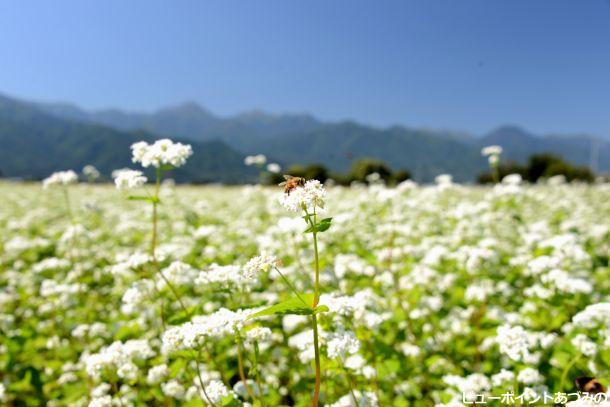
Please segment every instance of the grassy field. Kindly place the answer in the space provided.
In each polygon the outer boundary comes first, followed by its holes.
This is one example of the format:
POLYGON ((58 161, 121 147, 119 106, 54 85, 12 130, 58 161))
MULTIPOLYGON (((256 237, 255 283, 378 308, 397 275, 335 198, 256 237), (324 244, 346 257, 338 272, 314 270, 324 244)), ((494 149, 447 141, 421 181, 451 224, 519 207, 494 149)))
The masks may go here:
POLYGON ((280 187, 188 187, 160 186, 158 200, 151 200, 152 192, 129 193, 110 186, 80 184, 44 189, 38 184, 1 183, 0 192, 0 399, 5 405, 92 406, 241 406, 311 406, 316 376, 320 379, 320 406, 462 406, 464 397, 495 397, 511 391, 522 397, 511 404, 543 403, 544 394, 575 393, 575 377, 594 376, 607 385, 610 372, 610 187, 603 185, 461 187, 457 185, 341 188, 329 187, 314 216, 286 210, 278 201, 288 199, 280 187), (316 292, 316 268, 319 276, 319 299, 316 292))

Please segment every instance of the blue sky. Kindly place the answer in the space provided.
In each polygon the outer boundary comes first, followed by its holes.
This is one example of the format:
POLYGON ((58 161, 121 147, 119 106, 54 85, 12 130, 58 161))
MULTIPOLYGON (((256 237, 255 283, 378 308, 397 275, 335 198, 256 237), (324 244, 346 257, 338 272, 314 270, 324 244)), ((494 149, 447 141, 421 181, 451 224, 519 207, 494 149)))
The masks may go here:
POLYGON ((382 126, 398 123, 419 127, 444 128, 483 133, 503 123, 516 123, 537 132, 583 132, 610 136, 610 0, 404 0, 400 1, 318 0, 236 1, 170 0, 38 1, 15 0, 0 2, 0 92, 36 100, 73 102, 87 108, 118 107, 131 110, 149 110, 192 99, 218 114, 227 115, 255 108, 276 112, 309 112, 326 120, 350 119, 382 126))

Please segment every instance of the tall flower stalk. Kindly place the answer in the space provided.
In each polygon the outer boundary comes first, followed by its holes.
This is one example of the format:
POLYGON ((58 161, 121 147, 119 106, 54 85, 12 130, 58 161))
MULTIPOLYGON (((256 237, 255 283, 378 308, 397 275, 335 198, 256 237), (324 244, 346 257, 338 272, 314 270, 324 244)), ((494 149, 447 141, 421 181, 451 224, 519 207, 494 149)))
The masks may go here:
POLYGON ((488 158, 488 162, 491 170, 493 182, 498 184, 500 181, 499 161, 502 151, 503 151, 501 146, 493 145, 485 147, 480 151, 482 155, 488 158))
POLYGON ((322 374, 320 348, 320 338, 317 314, 328 311, 328 307, 319 304, 320 298, 320 269, 318 243, 318 234, 330 229, 332 218, 318 219, 318 211, 324 209, 326 192, 321 183, 316 180, 305 181, 301 178, 286 176, 284 193, 279 202, 288 210, 301 214, 306 226, 304 233, 312 233, 314 257, 313 262, 313 294, 300 293, 285 275, 280 271, 274 258, 264 255, 253 258, 245 267, 249 275, 258 272, 267 272, 273 269, 277 271, 282 279, 294 296, 284 301, 251 315, 249 319, 261 316, 294 314, 310 316, 313 335, 315 370, 314 390, 312 397, 312 406, 317 407, 319 403, 322 380, 322 374))
MULTIPOLYGON (((167 138, 157 141, 151 145, 143 141, 132 145, 132 161, 140 164, 144 167, 155 166, 155 185, 152 195, 147 190, 145 196, 131 195, 128 199, 148 201, 152 205, 151 232, 151 238, 149 252, 153 265, 162 279, 170 290, 184 312, 188 315, 188 310, 176 289, 159 267, 156 254, 156 249, 158 237, 158 207, 160 203, 161 182, 164 171, 173 169, 184 165, 187 159, 192 153, 191 146, 173 142, 167 138)), ((148 181, 141 171, 125 169, 116 172, 115 183, 118 189, 131 189, 143 186, 148 181)))
MULTIPOLYGON (((304 205, 305 218, 309 225, 313 237, 314 259, 314 269, 315 273, 314 280, 314 294, 312 306, 314 309, 318 306, 320 294, 319 279, 320 270, 319 269, 319 262, 318 243, 317 236, 318 232, 316 227, 317 223, 317 215, 314 205, 313 214, 309 214, 306 207, 304 205)), ((317 407, 319 398, 321 381, 321 369, 319 343, 318 323, 316 314, 315 313, 311 315, 312 322, 315 365, 315 378, 314 391, 312 405, 317 407)))
POLYGON ((324 210, 326 192, 321 183, 316 180, 305 181, 301 178, 286 176, 284 193, 280 201, 286 209, 301 214, 306 224, 304 232, 312 234, 314 256, 313 267, 314 274, 313 283, 314 294, 299 293, 294 286, 279 269, 268 261, 264 261, 263 256, 252 260, 247 268, 267 271, 273 267, 278 273, 295 296, 283 302, 270 307, 251 316, 252 317, 280 314, 301 314, 310 315, 313 338, 315 369, 315 379, 312 400, 312 406, 317 407, 319 403, 322 374, 320 350, 320 338, 317 314, 329 309, 319 304, 320 296, 320 268, 318 244, 318 234, 330 229, 332 217, 318 220, 318 210, 324 210))
MULTIPOLYGON (((164 171, 173 169, 185 164, 186 160, 192 153, 191 146, 173 142, 167 139, 157 141, 151 145, 145 142, 139 142, 132 145, 133 162, 141 163, 143 167, 155 166, 155 182, 152 194, 146 190, 146 195, 131 195, 128 199, 148 201, 152 205, 151 228, 151 235, 149 253, 154 268, 170 290, 183 311, 187 317, 190 313, 177 290, 171 282, 165 275, 159 266, 156 251, 158 239, 158 209, 160 202, 161 183, 164 171)), ((141 171, 125 169, 116 172, 115 183, 118 189, 129 189, 141 187, 148 181, 141 171)), ((200 372, 200 360, 201 348, 196 355, 192 356, 197 368, 196 374, 204 397, 207 403, 213 406, 215 405, 207 393, 200 372)), ((162 324, 164 319, 163 310, 161 310, 162 324)))
MULTIPOLYGON (((78 176, 72 169, 67 171, 62 171, 56 172, 42 181, 43 187, 44 189, 57 187, 61 188, 64 200, 66 213, 70 221, 71 226, 74 227, 76 223, 71 203, 69 191, 69 185, 78 182, 78 176)), ((69 243, 68 254, 71 262, 74 263, 74 241, 75 237, 74 235, 75 231, 72 229, 69 239, 69 243)))

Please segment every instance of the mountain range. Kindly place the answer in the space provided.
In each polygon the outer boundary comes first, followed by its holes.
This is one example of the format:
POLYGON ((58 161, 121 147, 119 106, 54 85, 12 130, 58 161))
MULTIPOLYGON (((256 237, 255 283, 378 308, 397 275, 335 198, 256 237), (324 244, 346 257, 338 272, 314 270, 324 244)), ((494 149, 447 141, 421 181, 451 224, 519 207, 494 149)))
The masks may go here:
POLYGON ((285 168, 293 164, 323 163, 333 171, 346 172, 354 160, 361 157, 373 157, 384 161, 395 169, 408 169, 417 181, 428 182, 440 173, 451 173, 457 181, 471 181, 488 167, 480 152, 481 147, 494 144, 504 147, 503 159, 522 162, 533 153, 549 152, 561 156, 573 164, 590 165, 592 146, 599 152, 599 171, 610 171, 610 142, 587 135, 535 135, 515 126, 502 126, 481 137, 457 132, 415 129, 401 126, 379 128, 350 121, 332 123, 322 121, 308 114, 270 114, 259 110, 228 117, 219 117, 192 101, 150 113, 128 112, 116 109, 88 111, 66 103, 35 103, 0 95, 0 169, 6 177, 40 178, 55 170, 71 168, 78 169, 87 164, 93 164, 106 174, 112 170, 130 165, 129 145, 135 141, 168 137, 192 144, 195 153, 186 166, 172 174, 178 181, 199 182, 240 182, 256 180, 256 170, 243 165, 244 155, 262 153, 285 168))

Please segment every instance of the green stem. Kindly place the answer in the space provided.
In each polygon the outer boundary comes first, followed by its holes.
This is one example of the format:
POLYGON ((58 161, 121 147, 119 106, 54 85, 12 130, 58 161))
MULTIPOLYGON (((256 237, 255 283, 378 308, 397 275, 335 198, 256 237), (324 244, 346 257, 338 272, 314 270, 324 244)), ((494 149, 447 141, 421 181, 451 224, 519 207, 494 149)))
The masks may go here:
POLYGON ((62 188, 67 212, 69 217, 72 224, 74 224, 74 218, 73 213, 71 207, 71 203, 67 186, 63 186, 62 188))
POLYGON ((318 336, 318 331, 317 318, 315 314, 312 317, 312 322, 314 343, 315 361, 315 378, 314 391, 312 403, 312 407, 317 407, 318 405, 320 391, 321 377, 320 356, 318 336))
POLYGON ((572 367, 577 363, 581 356, 582 355, 578 355, 572 359, 564 369, 560 380, 558 391, 563 391, 564 389, 565 382, 567 378, 567 376, 572 367))
POLYGON ((154 194, 151 199, 153 207, 152 218, 152 232, 150 248, 150 255, 154 264, 157 269, 159 274, 175 297, 184 312, 190 317, 190 313, 185 305, 176 289, 166 277, 158 266, 157 262, 156 253, 158 221, 158 208, 160 187, 162 175, 162 171, 161 168, 156 168, 156 177, 154 194))
MULTIPOLYGON (((321 381, 321 369, 319 343, 317 318, 314 313, 312 316, 312 323, 314 344, 315 364, 315 380, 312 404, 313 407, 317 407, 319 402, 320 387, 321 381)), ((314 295, 312 307, 314 308, 318 305, 319 299, 319 260, 317 236, 316 226, 317 218, 315 206, 311 217, 305 208, 306 218, 310 224, 313 236, 314 256, 315 279, 314 284, 314 295)))
POLYGON ((347 381, 349 390, 349 392, 354 402, 354 405, 357 406, 359 405, 358 400, 356 396, 354 391, 354 387, 351 375, 347 368, 345 366, 345 362, 342 358, 340 359, 341 365, 341 366, 346 376, 347 381))
POLYGON ((260 399, 262 407, 266 407, 265 398, 263 391, 263 389, 260 378, 259 361, 259 347, 257 342, 254 342, 254 371, 256 383, 259 390, 260 399))
POLYGON ((119 389, 115 380, 112 380, 112 384, 111 384, 114 391, 115 396, 117 396, 117 399, 119 403, 119 406, 122 407, 124 406, 121 398, 119 389))
MULTIPOLYGON (((314 292, 313 309, 318 305, 319 299, 319 261, 318 248, 317 237, 317 233, 314 229, 313 236, 314 251, 315 269, 315 277, 314 292)), ((316 224, 316 216, 314 210, 314 219, 313 223, 316 224)))
POLYGON ((152 199, 153 210, 152 217, 152 232, 150 252, 154 262, 156 263, 156 254, 157 232, 157 208, 159 200, 159 195, 161 175, 161 169, 157 167, 156 172, 155 190, 152 199))
POLYGON ((247 392, 251 399, 253 404, 255 403, 256 399, 255 394, 247 383, 247 379, 244 372, 243 362, 242 349, 242 342, 241 337, 238 332, 236 335, 237 348, 238 364, 238 369, 240 378, 244 385, 247 392))
POLYGON ((205 389, 205 386, 203 380, 201 376, 200 365, 199 359, 201 355, 201 349, 199 349, 198 352, 197 356, 194 358, 196 363, 197 377, 203 393, 206 400, 211 406, 215 406, 205 389))
MULTIPOLYGON (((71 225, 74 227, 76 223, 72 209, 71 202, 69 195, 68 186, 63 186, 62 188, 67 212, 71 225)), ((72 234, 69 241, 68 248, 68 255, 71 263, 74 264, 75 260, 74 250, 75 242, 74 230, 72 230, 72 234)))

